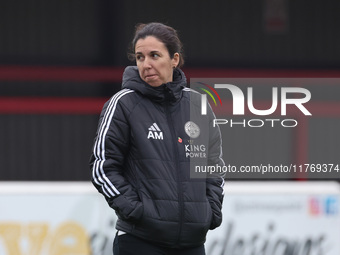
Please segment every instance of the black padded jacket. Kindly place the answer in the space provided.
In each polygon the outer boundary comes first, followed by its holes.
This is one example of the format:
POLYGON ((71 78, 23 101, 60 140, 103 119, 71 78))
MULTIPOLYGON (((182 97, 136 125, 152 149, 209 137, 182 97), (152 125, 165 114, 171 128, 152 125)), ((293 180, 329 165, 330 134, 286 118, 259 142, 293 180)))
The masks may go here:
POLYGON ((212 123, 214 115, 210 107, 207 115, 201 115, 200 95, 186 87, 186 79, 184 73, 178 69, 174 69, 173 82, 156 87, 152 87, 140 79, 137 67, 126 67, 123 76, 122 90, 117 93, 104 105, 100 118, 92 155, 90 161, 92 172, 92 182, 99 192, 103 194, 109 204, 115 211, 118 217, 116 228, 120 230, 163 246, 177 248, 198 246, 204 243, 207 231, 215 228, 221 224, 222 218, 221 210, 223 197, 223 179, 219 176, 212 178, 202 178, 201 174, 195 176, 195 165, 217 165, 222 166, 224 163, 221 157, 221 135, 218 127, 213 128, 212 123))

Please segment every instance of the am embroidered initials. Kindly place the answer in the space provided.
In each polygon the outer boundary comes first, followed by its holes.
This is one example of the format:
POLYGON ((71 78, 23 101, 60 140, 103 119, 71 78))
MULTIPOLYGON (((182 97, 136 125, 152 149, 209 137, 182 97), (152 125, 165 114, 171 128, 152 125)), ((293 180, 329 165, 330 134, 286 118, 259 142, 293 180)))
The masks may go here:
POLYGON ((148 131, 149 130, 148 134, 147 139, 152 139, 163 140, 163 133, 160 129, 156 123, 154 123, 149 127, 148 131))

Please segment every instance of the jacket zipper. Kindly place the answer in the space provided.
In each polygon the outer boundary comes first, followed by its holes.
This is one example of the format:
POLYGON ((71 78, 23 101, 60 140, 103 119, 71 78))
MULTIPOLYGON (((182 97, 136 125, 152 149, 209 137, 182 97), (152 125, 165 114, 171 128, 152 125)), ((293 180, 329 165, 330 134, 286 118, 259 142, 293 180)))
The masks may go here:
POLYGON ((173 122, 171 115, 170 108, 170 94, 173 92, 167 87, 165 87, 166 98, 165 102, 166 110, 166 117, 169 124, 171 135, 171 143, 173 147, 174 156, 176 172, 177 176, 178 195, 179 209, 179 219, 178 238, 176 244, 179 244, 180 240, 180 236, 182 231, 183 219, 184 205, 182 193, 183 192, 182 187, 180 174, 179 165, 179 154, 177 146, 175 142, 176 140, 175 128, 173 122))

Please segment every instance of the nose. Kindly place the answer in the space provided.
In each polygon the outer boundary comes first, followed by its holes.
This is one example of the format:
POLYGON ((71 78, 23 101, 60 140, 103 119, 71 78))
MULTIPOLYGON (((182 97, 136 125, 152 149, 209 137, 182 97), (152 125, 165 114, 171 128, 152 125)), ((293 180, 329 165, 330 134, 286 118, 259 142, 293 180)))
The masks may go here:
POLYGON ((151 66, 151 61, 149 57, 145 57, 144 61, 143 62, 143 66, 145 69, 149 69, 153 66, 151 66))

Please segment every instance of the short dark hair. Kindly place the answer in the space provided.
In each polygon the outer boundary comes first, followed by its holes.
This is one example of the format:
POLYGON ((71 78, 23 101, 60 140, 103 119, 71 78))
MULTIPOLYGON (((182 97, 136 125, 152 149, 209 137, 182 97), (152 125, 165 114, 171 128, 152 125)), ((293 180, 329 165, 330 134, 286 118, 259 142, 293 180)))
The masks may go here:
POLYGON ((166 47, 169 53, 171 59, 173 58, 175 53, 179 53, 179 62, 177 68, 182 67, 184 63, 183 52, 183 46, 179 38, 177 31, 173 28, 161 23, 154 22, 146 24, 137 24, 133 40, 132 40, 130 52, 128 56, 131 61, 135 60, 135 48, 136 44, 139 39, 144 39, 148 36, 152 36, 156 38, 163 43, 166 47))

